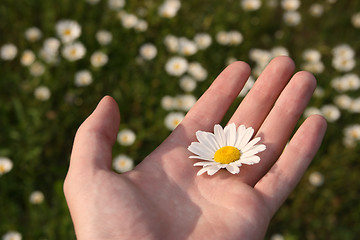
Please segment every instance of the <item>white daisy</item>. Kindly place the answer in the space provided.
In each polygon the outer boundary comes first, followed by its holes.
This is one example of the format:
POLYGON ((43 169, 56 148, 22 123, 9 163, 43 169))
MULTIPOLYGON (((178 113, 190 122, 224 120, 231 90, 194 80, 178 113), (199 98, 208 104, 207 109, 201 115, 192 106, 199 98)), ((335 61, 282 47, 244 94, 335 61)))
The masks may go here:
POLYGON ((40 204, 44 201, 44 197, 45 198, 43 193, 40 191, 35 191, 31 193, 29 199, 30 203, 35 204, 40 204))
POLYGON ((324 184, 324 178, 323 174, 319 173, 321 172, 314 171, 316 172, 312 172, 309 176, 309 180, 310 184, 314 186, 315 187, 319 187, 324 184))
POLYGON ((86 70, 81 70, 75 73, 75 79, 74 84, 79 87, 86 86, 90 85, 93 81, 93 79, 90 71, 86 70))
POLYGON ((200 166, 204 167, 197 173, 198 176, 206 172, 210 175, 213 175, 222 168, 226 168, 231 174, 237 174, 241 171, 239 167, 243 164, 247 164, 250 165, 258 163, 261 157, 254 155, 265 150, 266 146, 263 144, 255 145, 262 139, 259 137, 250 140, 254 133, 254 129, 250 127, 248 128, 241 124, 237 129, 235 124, 231 123, 223 129, 218 123, 214 127, 214 134, 212 133, 201 131, 196 131, 196 136, 199 142, 192 142, 188 149, 188 150, 197 155, 188 157, 191 158, 200 159, 205 161, 195 163, 194 166, 200 166))
POLYGON ((97 51, 93 53, 90 58, 91 65, 97 68, 100 67, 104 66, 108 61, 108 56, 104 53, 100 51, 97 51))
POLYGON ((259 0, 242 0, 241 2, 242 8, 246 11, 251 11, 258 10, 261 6, 261 1, 259 0))
POLYGON ((170 75, 174 76, 178 76, 178 77, 182 75, 188 70, 188 66, 189 66, 188 62, 185 58, 181 57, 172 57, 166 62, 165 67, 166 72, 170 75))
POLYGON ((84 57, 86 53, 86 49, 83 44, 79 42, 75 42, 67 45, 62 49, 62 54, 64 58, 70 61, 75 61, 80 59, 84 57))
POLYGON ((170 130, 174 130, 181 122, 184 118, 185 117, 183 113, 181 112, 171 112, 165 117, 164 122, 165 126, 170 130))
POLYGON ((20 240, 22 239, 22 235, 18 232, 14 231, 10 231, 8 232, 2 236, 2 239, 5 240, 20 240))
POLYGON ((112 39, 112 33, 106 30, 99 30, 96 34, 95 36, 97 41, 98 41, 100 45, 107 45, 111 43, 112 39))
POLYGON ((1 46, 0 51, 0 58, 6 61, 8 61, 13 60, 16 56, 18 52, 18 50, 16 46, 14 44, 10 43, 8 44, 4 44, 6 45, 1 46))
POLYGON ((78 23, 78 22, 71 20, 59 20, 56 25, 56 29, 57 35, 61 38, 62 42, 67 43, 69 43, 73 41, 78 38, 81 34, 81 27, 78 23))
POLYGON ((123 173, 132 170, 134 167, 134 162, 131 158, 124 154, 120 154, 114 158, 113 164, 113 168, 118 172, 123 173))
POLYGON ((49 99, 51 95, 51 92, 49 88, 45 86, 40 86, 35 89, 34 94, 35 98, 41 101, 45 101, 49 99))
POLYGON ((157 54, 157 49, 154 44, 149 43, 145 43, 140 47, 139 52, 141 57, 146 60, 151 60, 155 58, 157 54))
POLYGON ((25 32, 25 37, 28 41, 33 42, 37 41, 38 40, 42 37, 42 33, 41 30, 36 27, 30 27, 32 28, 28 28, 25 32))
POLYGON ((22 54, 20 61, 23 66, 30 66, 35 61, 36 57, 33 51, 29 50, 25 50, 22 54))
POLYGON ((120 131, 117 136, 117 140, 120 144, 121 145, 125 146, 129 146, 133 144, 134 143, 136 139, 136 135, 132 130, 128 129, 124 129, 120 131))
POLYGON ((5 157, 0 157, 0 176, 10 171, 13 167, 13 163, 9 158, 5 157))

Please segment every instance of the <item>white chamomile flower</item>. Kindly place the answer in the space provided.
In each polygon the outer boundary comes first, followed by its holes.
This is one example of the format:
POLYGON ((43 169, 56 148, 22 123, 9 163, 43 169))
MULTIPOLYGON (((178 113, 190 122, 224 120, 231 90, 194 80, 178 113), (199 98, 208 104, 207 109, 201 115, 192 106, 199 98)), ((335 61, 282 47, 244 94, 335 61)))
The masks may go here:
POLYGON ((93 53, 90 58, 91 65, 97 68, 100 67, 104 66, 108 61, 109 60, 107 55, 104 53, 100 51, 97 51, 93 53))
POLYGON ((13 167, 13 163, 9 158, 5 157, 0 157, 0 176, 10 171, 13 167))
POLYGON ((199 142, 192 142, 188 149, 188 150, 197 155, 188 157, 191 158, 200 159, 205 161, 195 163, 194 166, 200 166, 204 167, 197 173, 198 176, 206 172, 210 175, 213 175, 221 169, 224 168, 233 174, 239 174, 242 164, 252 165, 258 163, 261 157, 254 155, 265 150, 266 146, 263 144, 255 145, 261 140, 260 136, 251 140, 255 130, 251 127, 247 128, 243 125, 240 125, 237 129, 235 124, 231 123, 223 129, 218 123, 214 127, 214 133, 199 131, 196 132, 196 136, 199 142))
POLYGON ((141 57, 146 60, 151 60, 155 58, 157 54, 157 49, 154 44, 149 43, 145 43, 147 44, 144 44, 140 47, 139 52, 141 57))
POLYGON ((45 198, 43 193, 40 191, 35 191, 31 193, 29 199, 30 203, 35 204, 40 204, 44 201, 44 197, 45 198))
POLYGON ((21 233, 14 231, 10 231, 6 233, 2 236, 2 239, 5 240, 21 240, 22 238, 22 237, 21 233))
POLYGON ((75 79, 74 84, 79 87, 86 86, 90 85, 93 81, 93 79, 90 71, 86 70, 81 70, 75 73, 75 79))
POLYGON ((81 33, 81 27, 78 22, 77 22, 73 20, 61 20, 56 23, 56 30, 57 34, 64 43, 69 43, 80 37, 81 33))
POLYGON ((128 129, 124 129, 120 131, 117 136, 117 140, 120 144, 121 145, 125 146, 129 146, 133 144, 134 143, 136 139, 136 135, 132 130, 128 129))
POLYGON ((113 164, 113 168, 118 172, 123 173, 132 170, 134 167, 134 162, 131 158, 124 154, 120 154, 114 158, 113 164))

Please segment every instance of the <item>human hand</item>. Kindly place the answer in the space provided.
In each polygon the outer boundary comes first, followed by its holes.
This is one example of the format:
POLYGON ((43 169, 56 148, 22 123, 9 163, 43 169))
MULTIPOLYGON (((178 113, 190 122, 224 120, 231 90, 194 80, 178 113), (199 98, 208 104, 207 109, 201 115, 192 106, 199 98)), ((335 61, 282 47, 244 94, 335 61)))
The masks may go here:
POLYGON ((222 72, 189 112, 181 123, 162 144, 147 157, 132 171, 120 175, 112 171, 112 146, 116 139, 120 118, 117 105, 111 97, 105 97, 86 121, 79 128, 75 138, 68 175, 65 180, 64 190, 78 239, 260 239, 264 237, 269 221, 296 185, 319 148, 326 129, 326 121, 320 116, 310 116, 301 126, 284 149, 298 120, 306 106, 316 86, 316 79, 308 72, 298 72, 293 77, 294 63, 287 57, 278 57, 271 61, 228 122, 255 128, 255 136, 261 136, 261 144, 265 144, 268 149, 258 154, 261 158, 260 163, 252 166, 242 166, 239 174, 233 175, 223 169, 211 177, 207 175, 196 176, 199 167, 193 167, 194 161, 188 158, 191 154, 186 148, 195 140, 196 130, 212 131, 214 124, 219 123, 230 105, 237 96, 248 78, 251 70, 246 63, 240 62, 233 63, 222 72))

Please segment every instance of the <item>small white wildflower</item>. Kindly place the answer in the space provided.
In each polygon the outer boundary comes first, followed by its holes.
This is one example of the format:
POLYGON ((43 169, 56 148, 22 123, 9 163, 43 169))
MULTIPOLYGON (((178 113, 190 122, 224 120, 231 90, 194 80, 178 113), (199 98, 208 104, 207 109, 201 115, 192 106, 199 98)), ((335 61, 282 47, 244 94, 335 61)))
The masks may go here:
POLYGON ((35 204, 40 204, 44 201, 44 197, 45 198, 43 193, 40 191, 35 191, 31 193, 29 199, 30 203, 35 204))
POLYGON ((282 46, 278 46, 276 47, 275 47, 271 49, 271 53, 273 57, 274 59, 274 57, 283 56, 288 56, 290 55, 288 50, 284 47, 282 46))
POLYGON ((168 74, 174 76, 180 76, 184 74, 188 69, 188 62, 185 58, 181 57, 172 57, 166 62, 165 69, 168 74))
POLYGON ((301 3, 299 0, 282 0, 281 3, 282 8, 286 11, 294 11, 298 9, 300 7, 301 3))
POLYGON ((175 100, 175 105, 176 109, 185 111, 189 111, 194 104, 195 104, 197 100, 196 97, 190 94, 184 94, 186 95, 181 95, 177 96, 174 100, 175 100))
POLYGON ((324 183, 324 178, 323 174, 319 173, 321 172, 316 171, 311 173, 310 172, 309 179, 310 184, 314 186, 315 187, 319 187, 323 185, 324 183))
POLYGON ((182 89, 186 92, 191 92, 196 88, 197 84, 195 80, 191 77, 186 75, 187 76, 183 76, 179 81, 179 84, 182 89))
POLYGON ((42 37, 42 33, 40 29, 36 27, 30 27, 32 28, 28 28, 25 32, 25 37, 28 41, 33 42, 37 41, 42 37))
POLYGON ((2 60, 8 61, 13 60, 16 56, 18 52, 18 50, 16 46, 14 44, 10 43, 2 46, 0 50, 0 56, 2 60))
POLYGON ((148 24, 145 20, 141 19, 138 19, 138 20, 135 26, 134 27, 135 31, 140 32, 145 32, 148 28, 148 24))
POLYGON ((8 232, 2 236, 2 240, 22 240, 22 236, 21 233, 14 231, 10 231, 8 232))
POLYGON ((70 61, 75 61, 80 59, 84 57, 86 53, 86 49, 82 43, 78 42, 74 42, 65 46, 62 50, 62 56, 66 59, 70 61))
POLYGON ((35 77, 37 77, 42 76, 45 72, 45 66, 40 62, 39 61, 35 61, 32 65, 31 63, 30 69, 29 67, 30 73, 31 75, 35 77))
POLYGON ((132 130, 128 129, 124 129, 120 131, 117 136, 117 140, 119 144, 124 146, 128 146, 132 145, 135 141, 136 140, 136 136, 134 132, 132 130))
POLYGON ((191 62, 188 67, 187 73, 188 72, 195 80, 199 81, 203 81, 207 79, 208 73, 206 69, 198 62, 191 62))
POLYGON ((64 43, 69 43, 77 39, 81 34, 81 26, 76 21, 72 20, 61 20, 56 23, 56 30, 57 34, 64 43))
POLYGON ((108 7, 113 10, 118 10, 122 9, 125 5, 125 0, 108 0, 108 7))
POLYGON ((0 157, 0 176, 2 176, 2 175, 11 171, 13 167, 13 163, 9 158, 5 157, 0 157))
POLYGON ((175 17, 181 6, 181 2, 178 0, 166 0, 164 3, 159 6, 158 11, 159 16, 166 18, 171 18, 175 17))
POLYGON ((271 240, 285 240, 284 236, 278 233, 273 235, 272 235, 270 239, 271 240))
POLYGON ((123 26, 124 27, 128 29, 134 28, 136 25, 138 21, 138 19, 136 15, 128 13, 122 13, 120 17, 121 22, 123 26))
POLYGON ((35 89, 34 94, 35 98, 41 101, 45 101, 49 99, 51 95, 50 89, 48 87, 44 86, 40 86, 35 89))
POLYGON ((301 16, 299 12, 295 11, 286 11, 283 16, 283 19, 286 24, 290 26, 297 26, 301 21, 301 16))
POLYGON ((75 73, 75 78, 74 82, 75 86, 82 87, 82 86, 86 86, 90 85, 93 81, 92 75, 91 75, 90 71, 86 70, 82 70, 75 73))
POLYGON ((353 16, 352 14, 351 21, 352 23, 355 28, 360 28, 360 12, 355 13, 353 16))
POLYGON ((184 38, 180 38, 179 41, 179 52, 181 55, 188 56, 194 55, 198 50, 197 45, 192 41, 188 39, 184 38))
POLYGON ((321 110, 315 107, 309 107, 305 109, 304 114, 303 114, 305 118, 306 118, 312 115, 322 115, 322 114, 321 110))
POLYGON ((334 122, 340 118, 341 114, 340 110, 335 106, 330 104, 326 105, 325 105, 320 109, 323 116, 330 122, 334 122))
POLYGON ((164 43, 166 47, 169 52, 174 53, 179 51, 180 46, 178 38, 172 35, 167 35, 164 40, 164 43))
POLYGON ((141 46, 139 50, 140 54, 141 57, 146 60, 151 60, 155 58, 157 54, 157 49, 154 45, 150 43, 146 43, 141 46))
POLYGON ((170 130, 174 130, 181 122, 184 119, 185 115, 181 112, 171 112, 165 117, 164 122, 166 127, 170 130))
POLYGON ((314 17, 318 17, 322 16, 323 12, 324 12, 324 8, 323 5, 316 3, 314 4, 312 4, 309 9, 310 15, 314 17))
POLYGON ((352 99, 347 95, 343 94, 343 95, 336 96, 334 99, 334 102, 339 108, 344 109, 348 109, 350 108, 352 103, 352 99))
POLYGON ((261 6, 261 1, 259 0, 241 0, 241 4, 242 8, 246 11, 253 11, 258 10, 261 6))
POLYGON ((321 60, 321 54, 318 50, 314 49, 307 49, 303 52, 302 56, 305 61, 310 62, 317 62, 321 60))
POLYGON ((104 66, 108 61, 108 56, 104 53, 100 51, 97 51, 93 53, 90 58, 91 65, 97 68, 100 67, 104 66))
POLYGON ((212 41, 212 39, 210 35, 206 33, 197 33, 194 38, 194 40, 198 48, 199 49, 203 50, 207 48, 211 45, 212 41))
POLYGON ((105 45, 109 45, 111 43, 112 39, 112 33, 106 30, 99 30, 96 34, 95 36, 97 41, 100 43, 98 44, 105 46, 105 45))
POLYGON ((169 96, 163 96, 161 100, 161 104, 162 108, 168 111, 171 110, 173 110, 175 105, 175 101, 173 97, 169 96))
POLYGON ((121 155, 116 156, 113 161, 113 168, 118 172, 122 173, 127 172, 133 169, 134 167, 134 162, 131 158, 124 154, 119 154, 121 155))
POLYGON ((22 54, 20 61, 23 66, 30 66, 35 61, 36 57, 33 51, 29 50, 25 50, 22 54))

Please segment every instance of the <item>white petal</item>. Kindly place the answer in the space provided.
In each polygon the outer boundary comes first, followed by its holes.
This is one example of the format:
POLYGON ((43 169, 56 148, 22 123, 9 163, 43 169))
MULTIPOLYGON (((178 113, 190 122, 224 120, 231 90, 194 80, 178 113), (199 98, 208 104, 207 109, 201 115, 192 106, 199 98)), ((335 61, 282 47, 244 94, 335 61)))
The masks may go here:
POLYGON ((214 132, 216 140, 219 144, 220 148, 226 146, 226 140, 225 136, 224 131, 220 125, 218 124, 217 123, 214 127, 214 132))
POLYGON ((213 151, 212 155, 213 154, 219 149, 219 145, 216 141, 214 134, 202 131, 197 131, 196 134, 198 140, 205 145, 206 145, 213 151))
POLYGON ((217 165, 210 165, 212 166, 208 166, 208 170, 207 171, 208 175, 211 175, 209 176, 213 175, 221 169, 221 166, 217 165))
POLYGON ((205 172, 207 172, 208 168, 209 167, 204 167, 198 171, 197 176, 199 176, 205 172))
POLYGON ((250 127, 245 130, 244 135, 240 143, 236 146, 238 149, 242 149, 250 140, 254 132, 254 129, 250 127))
POLYGON ((256 137, 258 138, 255 138, 252 140, 241 149, 239 149, 243 152, 246 152, 247 151, 262 139, 260 137, 256 137))
POLYGON ((234 147, 238 147, 239 146, 241 141, 242 141, 243 137, 244 134, 246 129, 244 125, 240 125, 237 130, 237 137, 234 147))
POLYGON ((194 159, 199 159, 209 161, 215 161, 212 159, 198 156, 189 156, 189 158, 194 159))
POLYGON ((242 158, 241 158, 235 162, 234 163, 246 164, 251 165, 255 164, 260 162, 260 157, 255 155, 253 156, 242 158))
POLYGON ((195 166, 201 166, 206 167, 207 166, 219 164, 216 162, 198 162, 192 165, 195 166))
POLYGON ((234 165, 230 165, 230 164, 226 166, 226 168, 230 173, 234 174, 238 174, 240 171, 239 167, 238 167, 234 165))
POLYGON ((224 130, 226 138, 226 145, 229 146, 234 146, 236 141, 237 134, 235 122, 231 124, 227 125, 224 130))
POLYGON ((198 142, 192 142, 190 146, 188 148, 189 151, 193 152, 193 153, 202 157, 208 158, 212 158, 213 156, 213 154, 211 154, 209 148, 205 146, 205 145, 198 142))
POLYGON ((262 144, 260 145, 258 145, 254 146, 247 151, 242 154, 241 157, 243 157, 243 158, 251 156, 263 151, 266 149, 266 146, 262 144))

